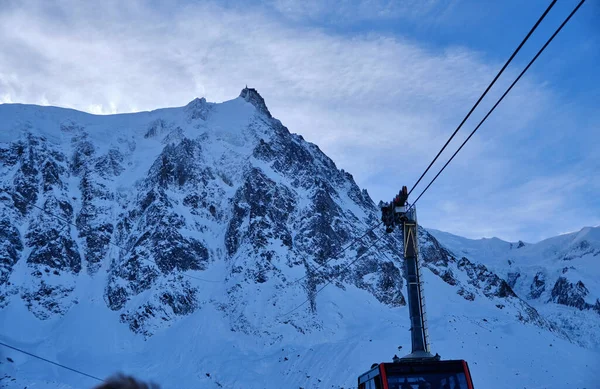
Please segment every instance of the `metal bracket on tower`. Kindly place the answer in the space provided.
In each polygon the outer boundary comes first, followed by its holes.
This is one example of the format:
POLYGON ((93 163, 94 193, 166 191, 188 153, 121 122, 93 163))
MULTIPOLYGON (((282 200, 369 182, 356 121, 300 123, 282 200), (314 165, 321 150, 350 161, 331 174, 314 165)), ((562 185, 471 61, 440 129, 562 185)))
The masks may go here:
POLYGON ((439 358, 439 354, 435 356, 430 353, 423 288, 421 280, 421 268, 418 256, 418 227, 415 206, 408 206, 408 189, 404 185, 399 194, 389 203, 384 203, 381 208, 382 212, 382 220, 386 228, 386 232, 391 233, 397 225, 402 227, 405 264, 405 273, 407 281, 407 287, 411 328, 412 353, 401 359, 439 358))

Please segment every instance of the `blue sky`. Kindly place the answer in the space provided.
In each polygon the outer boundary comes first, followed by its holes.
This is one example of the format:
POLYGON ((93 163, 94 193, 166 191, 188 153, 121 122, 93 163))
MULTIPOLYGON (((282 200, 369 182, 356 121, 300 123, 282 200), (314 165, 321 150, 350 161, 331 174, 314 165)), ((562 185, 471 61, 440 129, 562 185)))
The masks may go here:
MULTIPOLYGON (((85 2, 66 0, 51 5, 44 1, 8 1, 0 9, 0 101, 63 106, 95 113, 129 112, 182 105, 199 96, 218 102, 235 98, 246 84, 259 90, 273 114, 291 130, 320 146, 339 166, 353 174, 358 184, 369 191, 375 201, 390 199, 402 185, 412 185, 550 1, 407 0, 403 1, 366 0, 337 2, 276 0, 265 2, 119 1, 85 2)), ((600 109, 600 1, 588 0, 530 71, 419 202, 420 224, 472 238, 497 236, 503 239, 533 241, 600 223, 600 109)), ((448 148, 453 151, 577 2, 560 0, 479 109, 448 148)))

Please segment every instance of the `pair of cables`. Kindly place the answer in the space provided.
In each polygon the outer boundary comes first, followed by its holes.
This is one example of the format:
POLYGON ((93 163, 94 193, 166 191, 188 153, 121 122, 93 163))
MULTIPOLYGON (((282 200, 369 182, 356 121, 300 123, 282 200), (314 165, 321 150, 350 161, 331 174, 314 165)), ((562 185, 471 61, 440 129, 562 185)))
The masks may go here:
MULTIPOLYGON (((411 208, 421 198, 466 144, 493 112, 548 46, 583 4, 586 0, 581 0, 573 10, 539 50, 526 66, 482 119, 429 183, 412 203, 411 208)), ((411 194, 443 152, 483 99, 530 37, 555 4, 557 0, 553 0, 548 7, 504 65, 495 77, 446 142, 410 190, 409 195, 411 194)))

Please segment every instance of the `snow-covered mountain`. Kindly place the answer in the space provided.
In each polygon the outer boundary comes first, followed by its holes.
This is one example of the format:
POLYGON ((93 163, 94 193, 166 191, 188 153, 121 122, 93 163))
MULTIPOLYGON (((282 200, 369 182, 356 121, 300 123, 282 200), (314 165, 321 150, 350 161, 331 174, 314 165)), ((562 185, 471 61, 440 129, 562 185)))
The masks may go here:
MULTIPOLYGON (((410 345, 399 239, 377 227, 380 212, 365 190, 360 190, 349 173, 340 170, 318 147, 289 132, 270 112, 257 90, 245 88, 238 98, 217 105, 197 98, 186 106, 132 114, 100 116, 59 108, 11 104, 0 105, 0 341, 102 378, 120 370, 159 382, 163 387, 296 388, 353 387, 357 377, 375 361, 389 360, 400 345, 410 345)), ((421 228, 420 237, 433 349, 444 357, 469 359, 477 387, 573 387, 593 387, 599 377, 591 367, 598 361, 598 340, 586 332, 598 328, 597 287, 592 271, 600 271, 595 255, 596 239, 588 238, 577 252, 566 239, 547 245, 548 250, 574 255, 556 293, 555 272, 536 251, 502 264, 502 241, 488 251, 485 245, 421 228), (546 269, 538 297, 529 285, 541 283, 540 269, 546 269), (571 315, 578 315, 588 323, 575 328, 571 315)), ((91 387, 95 381, 9 349, 2 349, 0 387, 91 387)), ((512 250, 531 250, 529 245, 512 250)))
POLYGON ((457 257, 465 256, 483 264, 508 282, 513 290, 546 317, 568 332, 573 339, 590 348, 600 349, 600 227, 587 227, 578 232, 566 234, 551 238, 535 244, 527 244, 521 241, 514 243, 506 242, 496 238, 489 239, 471 240, 435 230, 428 231, 457 257))

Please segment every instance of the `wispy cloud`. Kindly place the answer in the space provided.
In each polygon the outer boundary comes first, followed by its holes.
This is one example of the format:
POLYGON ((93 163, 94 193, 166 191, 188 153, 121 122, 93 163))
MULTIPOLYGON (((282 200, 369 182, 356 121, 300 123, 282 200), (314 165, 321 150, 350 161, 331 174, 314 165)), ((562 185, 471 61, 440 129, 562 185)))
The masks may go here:
MULTIPOLYGON (((551 176, 538 177, 518 185, 512 184, 497 188, 494 192, 479 188, 478 193, 460 192, 458 197, 449 196, 431 205, 431 209, 440 217, 436 225, 443 230, 451 230, 458 234, 474 238, 483 237, 502 237, 514 240, 520 239, 537 241, 565 230, 578 230, 582 228, 582 212, 590 212, 577 206, 580 201, 579 194, 589 185, 589 181, 584 175, 563 174, 551 176)), ((594 225, 600 221, 600 213, 594 216, 589 213, 588 225, 594 225)))
MULTIPOLYGON (((198 95, 217 102, 234 98, 246 84, 259 89, 271 110, 291 130, 318 144, 339 166, 353 173, 361 186, 368 188, 375 201, 390 197, 403 184, 412 183, 501 65, 485 59, 481 54, 457 46, 436 51, 412 39, 389 35, 331 33, 304 23, 288 23, 289 19, 317 18, 330 13, 359 15, 364 18, 413 17, 418 14, 443 13, 447 6, 431 2, 357 2, 359 8, 326 8, 319 2, 293 3, 283 0, 252 8, 240 4, 196 3, 177 2, 175 6, 137 1, 96 3, 65 1, 51 5, 43 1, 9 2, 0 13, 0 101, 57 105, 98 113, 126 112, 184 105, 198 95)), ((487 136, 475 137, 423 203, 429 211, 420 212, 423 224, 471 236, 481 234, 515 238, 523 229, 507 229, 506 219, 519 219, 522 226, 541 222, 538 215, 552 213, 566 199, 538 200, 547 196, 524 184, 524 173, 507 160, 507 153, 521 161, 527 157, 516 150, 506 151, 515 138, 527 143, 526 131, 558 101, 550 88, 530 77, 519 86, 486 127, 487 136), (499 181, 509 186, 512 197, 496 191, 499 181), (505 218, 489 208, 504 205, 505 218), (478 194, 488 196, 485 201, 474 201, 478 194), (531 196, 528 201, 515 202, 525 194, 531 196), (469 185, 469 196, 464 195, 464 185, 469 185), (461 208, 460 218, 451 210, 461 208)))
POLYGON ((355 0, 339 2, 334 6, 330 3, 317 0, 296 1, 292 0, 272 0, 265 3, 287 18, 300 21, 326 22, 335 25, 348 25, 363 22, 394 20, 415 21, 430 24, 438 20, 451 10, 455 2, 435 0, 408 0, 400 1, 378 0, 355 0))

